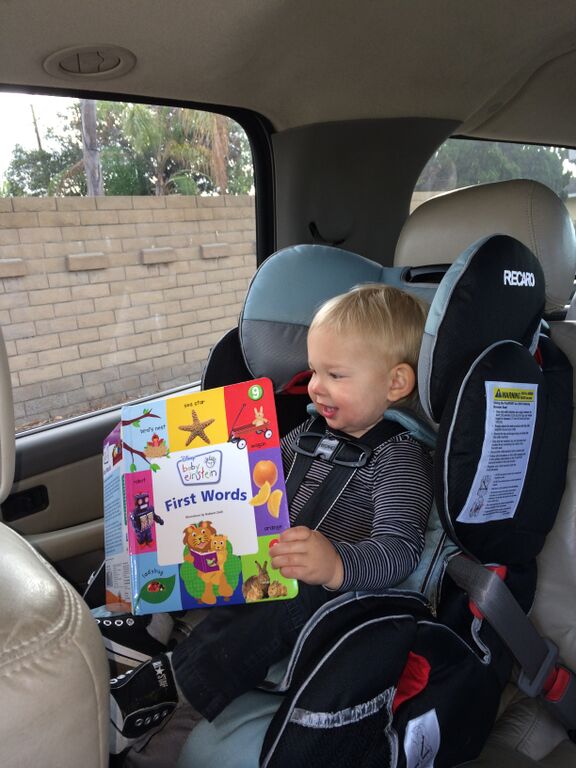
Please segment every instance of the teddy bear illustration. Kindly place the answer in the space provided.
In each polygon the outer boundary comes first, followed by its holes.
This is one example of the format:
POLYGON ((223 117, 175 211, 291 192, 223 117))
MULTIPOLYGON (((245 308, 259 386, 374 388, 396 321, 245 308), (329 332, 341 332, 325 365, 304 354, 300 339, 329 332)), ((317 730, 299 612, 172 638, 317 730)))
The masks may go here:
POLYGON ((210 540, 210 548, 217 553, 216 554, 218 565, 222 570, 223 568, 228 556, 227 543, 227 536, 222 534, 213 534, 210 540))

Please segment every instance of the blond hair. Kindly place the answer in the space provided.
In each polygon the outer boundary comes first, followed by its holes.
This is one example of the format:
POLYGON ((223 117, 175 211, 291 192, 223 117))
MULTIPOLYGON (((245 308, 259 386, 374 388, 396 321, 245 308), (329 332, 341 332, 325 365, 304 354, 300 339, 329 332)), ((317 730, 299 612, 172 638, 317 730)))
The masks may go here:
POLYGON ((338 333, 359 335, 365 341, 372 344, 383 354, 390 365, 407 363, 416 371, 421 342, 427 313, 427 306, 416 297, 391 286, 380 284, 368 284, 355 287, 347 293, 334 297, 322 305, 314 317, 309 330, 328 325, 338 333))

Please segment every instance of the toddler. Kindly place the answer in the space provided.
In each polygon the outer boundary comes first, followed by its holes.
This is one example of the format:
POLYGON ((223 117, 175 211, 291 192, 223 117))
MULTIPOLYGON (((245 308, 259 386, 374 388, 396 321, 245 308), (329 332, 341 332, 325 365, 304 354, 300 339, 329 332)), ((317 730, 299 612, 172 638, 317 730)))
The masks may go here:
MULTIPOLYGON (((279 535, 279 542, 270 549, 271 567, 299 581, 299 595, 292 600, 214 608, 171 653, 161 653, 126 675, 111 682, 111 750, 114 754, 149 736, 152 729, 158 729, 180 701, 187 701, 200 716, 212 721, 229 703, 264 680, 269 666, 289 655, 302 627, 319 607, 344 591, 381 591, 402 581, 415 569, 422 551, 427 520, 432 501, 432 462, 428 451, 405 431, 396 432, 375 448, 366 464, 358 469, 342 493, 314 530, 298 523, 299 512, 333 467, 319 456, 313 460, 292 501, 290 510, 291 528, 279 535)), ((315 316, 308 332, 309 394, 327 435, 358 443, 380 423, 388 407, 400 405, 418 407, 415 370, 427 311, 417 298, 384 284, 361 286, 324 304, 315 316)), ((294 462, 298 440, 310 424, 309 420, 282 439, 283 464, 287 476, 294 462)))

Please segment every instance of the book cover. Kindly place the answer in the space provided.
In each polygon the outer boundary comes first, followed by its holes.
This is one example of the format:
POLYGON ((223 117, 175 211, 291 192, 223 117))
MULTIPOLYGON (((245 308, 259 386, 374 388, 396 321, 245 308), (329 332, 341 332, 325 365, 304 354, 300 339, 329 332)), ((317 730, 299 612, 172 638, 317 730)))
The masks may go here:
POLYGON ((297 592, 297 581, 283 578, 270 564, 269 547, 289 524, 288 511, 273 391, 270 380, 263 379, 122 407, 121 422, 105 440, 103 457, 107 602, 137 614, 292 598, 297 592))

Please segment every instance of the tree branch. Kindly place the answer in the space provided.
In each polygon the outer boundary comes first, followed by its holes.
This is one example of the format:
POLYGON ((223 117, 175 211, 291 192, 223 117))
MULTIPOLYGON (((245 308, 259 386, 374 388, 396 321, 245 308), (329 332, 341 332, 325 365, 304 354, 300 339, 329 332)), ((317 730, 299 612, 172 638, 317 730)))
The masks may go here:
POLYGON ((121 426, 128 426, 145 418, 161 418, 161 417, 150 412, 149 413, 145 413, 133 419, 129 420, 121 420, 121 426))
POLYGON ((132 457, 136 454, 138 456, 142 458, 146 463, 150 465, 151 463, 143 452, 139 450, 134 448, 122 440, 122 447, 126 450, 131 453, 132 457))

